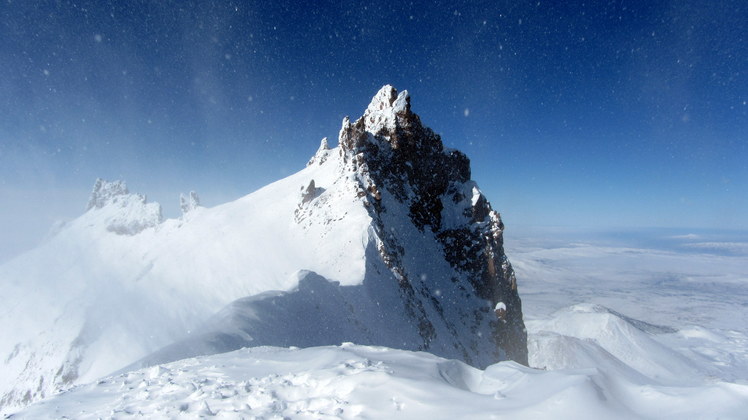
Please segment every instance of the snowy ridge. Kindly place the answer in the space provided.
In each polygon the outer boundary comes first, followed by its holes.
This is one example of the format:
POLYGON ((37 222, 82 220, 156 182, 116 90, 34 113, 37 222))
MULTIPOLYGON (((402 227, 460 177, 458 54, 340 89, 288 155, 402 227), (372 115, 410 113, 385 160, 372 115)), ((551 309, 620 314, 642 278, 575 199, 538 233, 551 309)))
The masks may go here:
POLYGON ((196 194, 181 198, 183 217, 162 221, 159 204, 146 202, 145 196, 130 193, 124 183, 97 180, 87 212, 68 224, 42 246, 0 267, 0 281, 8 285, 0 291, 0 298, 16 303, 0 314, 0 353, 3 357, 0 409, 8 411, 72 386, 91 381, 136 362, 145 364, 255 345, 330 345, 348 341, 430 352, 483 367, 509 357, 527 363, 526 341, 515 277, 502 249, 503 224, 482 195, 472 203, 477 188, 469 178, 469 162, 461 152, 445 150, 439 138, 410 111, 408 94, 385 85, 355 124, 345 118, 338 147, 330 148, 325 139, 305 169, 235 201, 212 208, 201 208, 196 194), (499 320, 492 310, 498 301, 507 303, 506 319, 499 320), (289 321, 317 334, 292 334, 289 321), (214 337, 224 337, 223 345, 213 345, 214 337), (470 249, 465 260, 459 257, 462 249, 470 249))
POLYGON ((88 213, 96 214, 90 219, 99 219, 95 222, 104 224, 109 231, 123 235, 134 235, 148 228, 154 227, 162 222, 161 206, 157 203, 148 203, 145 195, 135 194, 130 194, 124 182, 120 181, 109 182, 97 178, 87 208, 88 213))
POLYGON ((6 286, 0 293, 0 297, 15 304, 0 314, 0 350, 3 355, 2 377, 9 379, 0 383, 0 401, 4 407, 17 407, 75 384, 101 377, 185 336, 230 302, 270 290, 291 290, 298 285, 297 270, 310 269, 342 284, 360 284, 363 278, 368 215, 357 202, 354 190, 331 171, 315 167, 275 183, 235 202, 193 213, 187 219, 167 220, 131 234, 122 234, 111 226, 134 226, 143 221, 144 209, 150 209, 141 196, 115 189, 115 194, 70 223, 40 247, 0 267, 0 278, 6 286), (327 223, 294 222, 299 203, 298 188, 309 183, 314 178, 328 187, 330 194, 315 202, 327 223))

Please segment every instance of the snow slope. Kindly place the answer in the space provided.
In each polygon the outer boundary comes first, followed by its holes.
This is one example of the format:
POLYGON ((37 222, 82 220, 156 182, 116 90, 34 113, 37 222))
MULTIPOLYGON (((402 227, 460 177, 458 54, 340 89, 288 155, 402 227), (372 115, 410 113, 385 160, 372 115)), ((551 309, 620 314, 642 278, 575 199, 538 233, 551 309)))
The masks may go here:
MULTIPOLYGON (((530 332, 530 365, 551 368, 588 367, 594 364, 582 364, 572 356, 564 361, 560 351, 533 351, 540 347, 585 344, 592 343, 606 348, 633 369, 657 383, 694 384, 708 378, 739 382, 748 380, 748 287, 748 253, 694 251, 690 244, 708 239, 715 243, 725 233, 680 235, 686 238, 674 240, 671 233, 649 232, 628 240, 586 238, 578 234, 563 231, 560 236, 549 230, 540 241, 530 232, 511 239, 513 262, 521 279, 527 327, 530 332)), ((744 233, 727 235, 720 243, 747 244, 748 239, 744 233)))
POLYGON ((501 362, 481 371, 458 361, 439 358, 428 353, 344 344, 336 347, 291 348, 255 347, 217 355, 189 359, 122 374, 82 386, 30 407, 11 417, 15 419, 74 418, 84 419, 145 417, 150 418, 202 418, 214 416, 228 418, 368 419, 395 418, 465 419, 478 418, 601 418, 612 419, 655 418, 664 419, 703 418, 742 419, 748 402, 748 385, 719 382, 696 387, 659 385, 638 381, 605 368, 571 369, 547 371, 528 368, 513 362, 501 362))
POLYGON ((118 195, 116 203, 91 208, 40 247, 0 267, 1 300, 12 303, 0 313, 0 354, 4 354, 2 394, 28 380, 29 388, 17 390, 14 400, 34 399, 66 384, 96 379, 186 335, 232 300, 270 290, 289 290, 296 286, 298 269, 310 269, 342 284, 357 284, 363 280, 368 216, 361 206, 344 194, 330 194, 330 204, 324 217, 333 220, 345 218, 346 223, 316 224, 303 227, 292 219, 299 200, 298 190, 312 177, 330 189, 345 190, 347 185, 332 178, 321 167, 311 167, 242 199, 211 209, 198 208, 179 220, 169 220, 143 229, 135 234, 120 234, 119 230, 126 225, 140 226, 147 205, 135 195, 118 195))
MULTIPOLYGON (((172 417, 319 418, 557 418, 744 419, 748 403, 748 327, 739 320, 747 315, 739 286, 745 282, 746 255, 716 255, 676 252, 669 250, 580 242, 574 239, 537 242, 520 237, 512 251, 526 296, 531 366, 542 369, 531 369, 506 361, 482 370, 429 354, 348 344, 304 349, 268 347, 245 349, 223 354, 188 359, 110 377, 81 386, 19 412, 12 418, 89 418, 172 417), (671 278, 706 278, 710 280, 703 283, 683 282, 674 287, 657 280, 665 274, 671 278), (724 289, 732 290, 731 296, 724 296, 724 289)), ((313 287, 325 286, 318 277, 313 287)))
POLYGON ((89 382, 128 366, 141 366, 253 345, 332 345, 347 341, 405 349, 423 350, 483 367, 510 358, 527 362, 526 337, 514 273, 503 251, 502 222, 470 177, 469 160, 458 151, 444 149, 440 139, 411 112, 409 95, 386 85, 377 93, 362 117, 352 123, 345 118, 337 147, 330 149, 325 139, 305 169, 238 200, 209 209, 200 207, 196 194, 180 198, 184 214, 180 219, 162 220, 160 206, 128 191, 124 183, 97 180, 85 214, 64 226, 43 245, 0 267, 0 300, 11 303, 0 312, 0 410, 7 412, 76 384, 89 382), (505 302, 504 319, 498 320, 492 310, 498 302, 505 302))

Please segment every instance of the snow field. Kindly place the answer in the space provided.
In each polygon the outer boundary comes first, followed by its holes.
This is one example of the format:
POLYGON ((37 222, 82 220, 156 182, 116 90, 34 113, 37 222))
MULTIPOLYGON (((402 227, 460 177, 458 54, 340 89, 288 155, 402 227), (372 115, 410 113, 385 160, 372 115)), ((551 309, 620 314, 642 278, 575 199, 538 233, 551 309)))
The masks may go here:
POLYGON ((443 359, 429 354, 375 347, 346 344, 339 346, 292 349, 267 347, 249 348, 223 354, 189 359, 111 377, 63 393, 52 399, 32 405, 11 418, 59 418, 64 416, 81 419, 146 417, 151 418, 292 418, 296 419, 413 418, 453 419, 458 418, 605 418, 612 419, 643 418, 742 418, 748 399, 748 386, 721 382, 700 386, 665 386, 633 381, 602 368, 570 369, 550 371, 527 368, 512 362, 503 362, 480 370, 457 361, 443 359))

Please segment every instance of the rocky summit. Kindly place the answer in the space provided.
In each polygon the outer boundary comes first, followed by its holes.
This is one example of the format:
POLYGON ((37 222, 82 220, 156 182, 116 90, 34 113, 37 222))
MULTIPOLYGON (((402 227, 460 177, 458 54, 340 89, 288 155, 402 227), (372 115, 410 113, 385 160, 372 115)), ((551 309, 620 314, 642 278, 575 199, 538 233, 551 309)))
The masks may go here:
POLYGON ((409 240, 436 240, 442 252, 437 258, 445 258, 455 273, 449 273, 451 282, 467 281, 464 291, 491 302, 491 308, 503 303, 505 315, 496 320, 494 312, 476 311, 474 317, 491 319, 492 339, 506 358, 527 364, 526 336, 515 275, 503 248, 503 225, 499 213, 494 210, 471 178, 469 159, 460 151, 445 148, 439 136, 421 123, 419 116, 411 111, 408 91, 397 92, 394 87, 386 85, 376 94, 362 117, 352 123, 345 118, 339 137, 340 151, 347 169, 358 174, 360 194, 366 195, 368 207, 381 241, 379 253, 397 278, 411 311, 421 319, 420 326, 422 335, 426 343, 433 339, 434 329, 421 305, 429 305, 428 300, 421 304, 415 297, 429 294, 431 280, 421 278, 403 262, 407 256, 402 245, 404 239, 387 227, 395 223, 387 212, 389 206, 406 208, 408 219, 424 237, 409 240))
POLYGON ((160 205, 129 191, 124 182, 96 180, 85 214, 62 225, 41 246, 0 266, 1 300, 12 303, 0 316, 0 413, 6 413, 65 389, 96 380, 114 372, 242 348, 262 346, 309 347, 351 343, 427 352, 482 368, 507 359, 527 364, 527 341, 515 276, 503 249, 503 223, 471 177, 469 159, 461 152, 444 148, 440 138, 412 112, 408 93, 385 85, 355 122, 344 119, 335 148, 325 138, 304 169, 232 202, 204 208, 194 192, 180 197, 181 216, 163 219, 160 205))

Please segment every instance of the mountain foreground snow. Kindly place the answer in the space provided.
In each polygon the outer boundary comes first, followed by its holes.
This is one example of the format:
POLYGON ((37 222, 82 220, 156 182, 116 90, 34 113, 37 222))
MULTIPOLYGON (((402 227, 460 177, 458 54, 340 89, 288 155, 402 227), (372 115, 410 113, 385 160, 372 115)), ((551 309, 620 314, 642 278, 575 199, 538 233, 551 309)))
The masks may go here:
MULTIPOLYGON (((437 419, 472 418, 744 419, 748 403, 748 313, 744 310, 746 254, 721 255, 581 242, 573 239, 539 241, 513 238, 511 253, 522 280, 528 327, 531 369, 512 362, 502 362, 480 369, 427 353, 349 344, 306 348, 254 347, 216 355, 191 358, 119 374, 81 385, 15 413, 12 418, 27 419, 62 418, 212 418, 422 418, 437 419)), ((692 249, 690 241, 679 249, 692 249)))
POLYGON ((587 418, 623 419, 642 418, 672 419, 693 418, 743 419, 748 401, 748 382, 734 383, 699 376, 698 370, 710 368, 705 364, 693 363, 686 372, 673 371, 672 377, 655 380, 639 373, 619 355, 625 354, 651 367, 671 368, 686 357, 674 350, 651 353, 640 345, 642 341, 664 348, 657 335, 677 333, 662 327, 637 321, 597 305, 575 305, 544 321, 550 325, 563 325, 564 336, 560 331, 530 331, 532 361, 546 365, 549 369, 532 369, 513 362, 501 362, 481 369, 426 353, 350 344, 305 348, 254 347, 221 354, 192 358, 124 373, 83 385, 31 406, 10 417, 20 419, 69 418, 85 419, 146 417, 151 418, 230 418, 371 419, 390 418, 394 419, 587 418), (588 326, 611 322, 631 331, 621 335, 619 330, 592 333, 588 326), (672 382, 677 375, 689 375, 693 383, 672 382), (573 336, 586 333, 584 340, 573 336))

